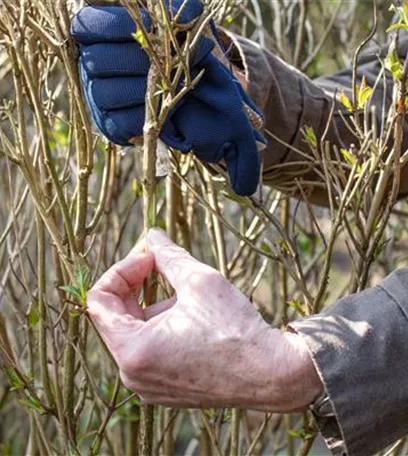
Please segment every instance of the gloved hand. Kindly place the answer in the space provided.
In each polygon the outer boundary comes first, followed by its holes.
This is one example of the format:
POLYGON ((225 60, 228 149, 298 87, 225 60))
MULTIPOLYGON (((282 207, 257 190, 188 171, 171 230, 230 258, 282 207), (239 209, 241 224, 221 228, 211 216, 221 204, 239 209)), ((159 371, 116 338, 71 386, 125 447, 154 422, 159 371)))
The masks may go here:
MULTIPOLYGON (((262 115, 247 95, 231 71, 212 54, 216 42, 203 36, 196 51, 191 67, 193 77, 205 68, 205 74, 195 89, 180 101, 170 114, 160 134, 161 139, 169 146, 184 152, 193 151, 201 161, 215 164, 224 158, 233 188, 238 195, 250 195, 256 191, 260 174, 259 144, 265 143, 264 136, 255 128, 249 117, 260 119, 262 115)), ((106 137, 117 144, 128 145, 131 139, 142 136, 145 113, 144 101, 150 64, 148 56, 132 35, 135 31, 135 24, 125 8, 119 6, 101 7, 87 7, 80 10, 72 24, 72 35, 80 43, 80 66, 86 97, 96 124, 106 137)), ((201 0, 189 0, 179 19, 180 25, 185 27, 199 18, 203 10, 201 0)), ((172 0, 170 14, 175 15, 184 1, 172 0)), ((151 29, 151 20, 145 11, 143 17, 147 29, 151 29)))

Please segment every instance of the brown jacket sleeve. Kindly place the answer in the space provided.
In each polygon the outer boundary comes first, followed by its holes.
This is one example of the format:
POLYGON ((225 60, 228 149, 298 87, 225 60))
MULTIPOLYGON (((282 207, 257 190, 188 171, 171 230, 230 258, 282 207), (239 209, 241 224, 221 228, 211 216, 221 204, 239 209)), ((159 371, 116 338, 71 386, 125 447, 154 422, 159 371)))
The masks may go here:
MULTIPOLYGON (((326 139, 340 147, 348 148, 356 139, 346 126, 339 113, 341 111, 347 116, 346 109, 338 100, 334 100, 335 91, 339 94, 343 91, 351 96, 350 91, 352 84, 352 69, 346 69, 330 77, 324 77, 312 80, 260 46, 244 38, 231 35, 230 39, 234 42, 231 53, 232 62, 243 67, 248 81, 248 90, 253 99, 264 111, 266 123, 266 134, 269 144, 264 153, 264 183, 277 188, 295 197, 300 196, 294 184, 294 177, 302 181, 312 204, 328 205, 327 193, 322 183, 302 155, 287 146, 289 145, 311 157, 311 151, 302 134, 302 128, 306 126, 313 128, 318 139, 322 137, 330 116, 333 103, 335 103, 334 113, 326 139)), ((369 86, 373 88, 381 69, 379 54, 383 57, 387 54, 387 47, 380 48, 375 45, 361 55, 358 67, 358 84, 364 74, 369 86)), ((382 82, 378 84, 369 103, 377 105, 378 123, 380 119, 384 95, 387 109, 392 99, 392 76, 386 71, 386 94, 382 82)), ((408 196, 408 167, 406 166, 401 180, 400 197, 408 196)), ((406 53, 408 40, 402 40, 400 47, 401 54, 406 53)), ((405 125, 405 143, 403 147, 408 148, 408 121, 405 125)))
POLYGON ((306 341, 317 370, 322 380, 333 413, 315 413, 317 423, 333 456, 370 456, 408 434, 408 267, 395 272, 380 285, 357 294, 346 297, 327 309, 321 314, 290 324, 306 341))

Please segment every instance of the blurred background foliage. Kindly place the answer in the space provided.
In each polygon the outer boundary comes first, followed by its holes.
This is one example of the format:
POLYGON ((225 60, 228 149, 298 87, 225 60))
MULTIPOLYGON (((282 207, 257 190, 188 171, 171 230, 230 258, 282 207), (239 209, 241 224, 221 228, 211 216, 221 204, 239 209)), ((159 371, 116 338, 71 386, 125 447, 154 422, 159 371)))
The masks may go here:
MULTIPOLYGON (((351 65, 354 52, 358 45, 368 34, 372 30, 374 21, 373 8, 373 2, 369 0, 345 0, 287 1, 251 0, 236 7, 233 14, 225 19, 225 24, 241 35, 246 36, 266 47, 287 62, 299 68, 312 78, 332 74, 346 67, 351 65), (300 27, 302 22, 304 26, 300 27)), ((392 13, 390 9, 390 2, 378 2, 378 25, 375 41, 382 44, 387 41, 386 30, 392 18, 392 13)))
MULTIPOLYGON (((69 20, 82 2, 70 0, 4 0, 0 4, 0 169, 0 340, 3 367, 0 376, 0 455, 90 454, 133 455, 138 454, 140 412, 137 397, 121 386, 117 372, 81 308, 88 288, 103 271, 126 254, 143 231, 140 150, 122 149, 106 142, 91 125, 81 95, 75 59, 76 49, 69 37, 69 20)), ((328 256, 322 237, 331 235, 334 221, 327 209, 315 208, 287 198, 276 190, 264 188, 262 202, 235 197, 223 177, 213 175, 190 156, 179 156, 175 151, 171 177, 161 181, 158 189, 159 225, 199 259, 224 270, 225 274, 248 295, 267 321, 278 327, 308 313, 308 298, 323 290, 320 308, 347 294, 353 270, 350 237, 345 227, 336 232, 333 255, 328 256), (330 264, 323 288, 321 272, 326 259, 330 264)), ((366 0, 225 0, 219 19, 220 24, 259 43, 313 78, 330 74, 350 65, 356 48, 373 26, 373 2, 366 0)), ((214 410, 179 411, 160 407, 155 408, 154 455, 328 454, 320 440, 314 443, 318 432, 309 415, 280 416, 246 411, 214 410)), ((399 203, 388 223, 366 286, 373 284, 407 259, 407 204, 399 203)), ((385 1, 378 4, 379 25, 374 39, 380 43, 388 41, 385 31, 391 20, 390 3, 385 1)), ((403 440, 389 454, 407 454, 403 440)))

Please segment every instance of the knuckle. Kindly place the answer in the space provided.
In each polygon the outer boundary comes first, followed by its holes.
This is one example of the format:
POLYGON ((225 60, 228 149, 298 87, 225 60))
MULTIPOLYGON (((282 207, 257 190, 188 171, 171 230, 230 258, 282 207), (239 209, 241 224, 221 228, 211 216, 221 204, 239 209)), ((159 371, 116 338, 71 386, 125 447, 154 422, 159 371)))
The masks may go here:
POLYGON ((143 348, 139 348, 138 350, 132 353, 125 353, 118 359, 118 363, 120 367, 123 374, 130 378, 135 377, 140 381, 146 373, 150 371, 154 365, 152 360, 151 351, 143 348))
POLYGON ((175 266, 179 266, 183 261, 191 259, 190 254, 184 249, 178 246, 170 246, 166 248, 166 255, 162 257, 163 266, 166 268, 171 268, 175 266))
POLYGON ((191 276, 191 281, 194 286, 198 291, 205 290, 207 292, 216 290, 221 287, 225 286, 225 279, 216 271, 209 267, 202 270, 191 276))

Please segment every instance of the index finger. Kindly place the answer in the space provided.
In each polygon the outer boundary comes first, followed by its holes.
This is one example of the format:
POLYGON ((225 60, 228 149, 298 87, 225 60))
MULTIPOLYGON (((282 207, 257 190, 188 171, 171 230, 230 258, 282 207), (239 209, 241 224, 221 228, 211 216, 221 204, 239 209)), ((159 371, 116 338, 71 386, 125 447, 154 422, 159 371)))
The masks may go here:
MULTIPOLYGON (((71 26, 71 34, 80 44, 110 43, 113 42, 137 42, 132 36, 136 29, 136 24, 125 7, 112 5, 102 5, 100 6, 86 6, 81 9, 73 19, 71 26)), ((151 25, 151 20, 145 10, 141 11, 143 21, 146 29, 150 29, 151 25)))
POLYGON ((105 272, 95 284, 93 289, 118 296, 119 298, 124 299, 131 294, 139 295, 144 282, 148 276, 152 273, 154 266, 154 255, 150 252, 144 252, 144 242, 141 242, 133 248, 129 254, 122 260, 118 262, 105 272))
POLYGON ((156 269, 163 274, 177 292, 181 291, 187 287, 191 287, 193 275, 203 278, 208 275, 219 274, 213 268, 200 262, 191 256, 186 250, 175 244, 168 238, 164 232, 158 229, 151 229, 147 235, 147 243, 149 251, 153 253, 156 269))

